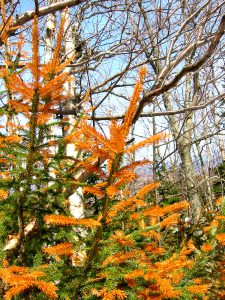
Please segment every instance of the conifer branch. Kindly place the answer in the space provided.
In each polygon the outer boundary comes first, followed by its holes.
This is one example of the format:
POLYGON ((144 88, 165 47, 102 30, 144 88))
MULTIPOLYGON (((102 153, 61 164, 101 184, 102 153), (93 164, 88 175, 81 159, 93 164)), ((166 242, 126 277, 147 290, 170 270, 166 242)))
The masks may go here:
MULTIPOLYGON (((71 298, 72 300, 76 300, 79 294, 80 294, 80 290, 81 286, 86 278, 87 274, 91 267, 91 264, 93 260, 96 256, 98 252, 97 249, 103 233, 106 226, 107 226, 107 222, 106 224, 108 214, 110 199, 109 197, 106 197, 104 201, 104 205, 102 211, 102 215, 100 223, 102 225, 98 227, 91 247, 86 259, 84 268, 83 273, 79 282, 77 286, 76 287, 75 291, 71 298)), ((107 184, 106 188, 112 184, 114 179, 113 177, 114 173, 118 171, 121 162, 122 156, 123 155, 118 155, 120 156, 116 156, 114 161, 113 162, 111 170, 109 175, 107 184)))
MULTIPOLYGON (((38 17, 42 17, 54 12, 65 9, 67 7, 69 8, 87 2, 87 0, 65 0, 67 1, 58 2, 44 7, 40 7, 38 10, 38 17)), ((9 27, 8 35, 11 36, 15 35, 17 31, 18 28, 16 30, 15 27, 18 27, 19 27, 32 20, 33 20, 35 15, 37 11, 35 10, 31 11, 28 11, 26 12, 22 15, 18 17, 17 18, 13 23, 11 27, 10 29, 9 27)), ((0 46, 3 45, 3 42, 0 38, 0 46)))

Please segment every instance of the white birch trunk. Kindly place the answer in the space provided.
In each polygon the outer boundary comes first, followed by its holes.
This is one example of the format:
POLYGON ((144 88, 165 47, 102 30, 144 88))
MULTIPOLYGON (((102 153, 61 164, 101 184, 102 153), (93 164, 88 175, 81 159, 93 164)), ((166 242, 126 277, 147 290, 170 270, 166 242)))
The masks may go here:
MULTIPOLYGON (((71 15, 68 9, 63 12, 65 19, 64 29, 65 49, 65 58, 67 58, 74 54, 75 48, 76 50, 74 31, 71 22, 71 15)), ((78 187, 74 192, 69 198, 69 209, 72 216, 76 218, 80 218, 84 217, 84 212, 83 191, 82 187, 78 187)), ((66 83, 64 87, 66 95, 73 99, 75 96, 75 92, 76 88, 75 83, 75 77, 73 74, 71 80, 66 83)), ((86 257, 86 251, 81 249, 85 249, 84 243, 77 252, 76 250, 72 259, 72 265, 77 266, 76 258, 77 256, 79 260, 79 264, 84 262, 86 257)), ((66 156, 75 158, 78 158, 78 150, 77 152, 74 143, 70 143, 66 145, 66 156)), ((70 125, 67 133, 70 134, 74 129, 75 121, 76 123, 75 117, 70 115, 68 118, 68 121, 70 125)), ((72 109, 73 105, 72 101, 66 104, 66 109, 72 109)), ((80 229, 81 236, 85 236, 87 232, 83 229, 80 229)), ((71 68, 66 67, 66 71, 71 73, 71 68)))
MULTIPOLYGON (((56 18, 54 14, 49 14, 47 15, 46 26, 45 45, 45 63, 47 63, 51 61, 53 56, 53 41, 55 36, 56 26, 56 18)), ((50 146, 49 150, 51 155, 55 155, 57 151, 57 146, 50 146)), ((50 133, 52 135, 56 135, 56 128, 55 126, 51 126, 50 133)), ((55 120, 54 116, 52 113, 51 117, 48 122, 50 124, 54 122, 55 120)), ((50 174, 54 179, 55 175, 53 171, 50 171, 50 174)), ((48 5, 52 4, 55 1, 49 0, 48 1, 48 5)))
MULTIPOLYGON (((71 18, 69 10, 65 10, 61 13, 64 14, 65 19, 64 30, 64 39, 65 59, 69 58, 70 56, 74 54, 75 48, 75 40, 73 34, 73 29, 71 25, 71 18)), ((74 192, 69 198, 69 208, 71 215, 75 218, 81 218, 84 216, 83 193, 82 188, 80 187, 74 191, 74 192)), ((46 62, 50 61, 52 59, 53 49, 53 42, 55 31, 56 20, 54 14, 49 14, 47 18, 46 29, 46 44, 45 48, 46 62)), ((64 92, 66 96, 69 96, 69 98, 73 98, 75 94, 75 77, 64 84, 64 92)), ((78 154, 73 143, 67 145, 65 151, 66 156, 70 157, 77 158, 78 154)), ((82 250, 79 250, 74 253, 74 258, 78 258, 81 264, 86 256, 86 252, 82 250)), ((66 133, 67 135, 73 131, 75 123, 75 118, 72 116, 68 116, 68 121, 70 125, 66 133)), ((52 146, 50 150, 52 155, 56 154, 57 150, 57 146, 52 146)), ((52 126, 51 129, 51 134, 56 136, 57 132, 57 128, 52 126)), ((71 101, 66 104, 66 109, 71 109, 73 105, 71 101)), ((72 265, 76 266, 76 261, 72 257, 72 265)), ((49 4, 59 1, 56 0, 49 0, 48 3, 49 4)), ((82 174, 77 174, 77 181, 81 177, 82 179, 82 174)), ((85 231, 81 229, 80 234, 85 236, 85 231)), ((67 67, 65 71, 67 72, 71 72, 71 68, 67 67)), ((50 123, 54 121, 54 116, 51 117, 50 123)), ((51 177, 56 176, 50 170, 51 177)))
MULTIPOLYGON (((64 30, 65 36, 64 35, 65 43, 65 54, 66 58, 74 54, 75 48, 76 48, 73 28, 71 24, 71 16, 69 10, 65 10, 63 13, 65 18, 64 30)), ((69 206, 70 212, 75 218, 80 218, 84 216, 83 193, 82 189, 80 186, 69 198, 70 208, 69 206)), ((75 81, 75 77, 73 74, 73 78, 65 84, 64 89, 65 87, 65 94, 72 98, 76 97, 75 96, 75 88, 76 90, 75 81)), ((77 158, 78 152, 76 151, 74 143, 71 143, 66 145, 66 155, 69 157, 77 158)), ((68 121, 70 125, 68 131, 69 134, 73 131, 75 123, 75 117, 70 115, 68 121)), ((66 109, 72 109, 74 103, 70 102, 66 104, 66 109)), ((71 68, 66 67, 66 70, 68 73, 71 72, 71 68)))

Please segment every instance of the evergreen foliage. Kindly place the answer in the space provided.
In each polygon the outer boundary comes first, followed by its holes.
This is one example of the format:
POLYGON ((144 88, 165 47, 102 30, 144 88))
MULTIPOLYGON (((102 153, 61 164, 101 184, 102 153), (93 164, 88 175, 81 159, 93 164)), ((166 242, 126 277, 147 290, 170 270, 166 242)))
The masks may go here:
MULTIPOLYGON (((123 122, 112 121, 109 126, 109 137, 107 138, 90 125, 85 112, 75 123, 73 132, 64 138, 51 135, 51 126, 63 127, 61 119, 57 124, 51 124, 51 117, 56 105, 66 100, 63 90, 63 85, 69 78, 64 69, 73 57, 61 64, 59 57, 63 24, 62 20, 52 61, 44 65, 40 64, 39 47, 38 21, 35 17, 33 27, 33 44, 31 60, 18 72, 17 68, 23 55, 22 48, 22 38, 15 44, 8 43, 7 34, 8 26, 2 29, 1 37, 4 42, 5 66, 0 75, 5 84, 5 103, 1 111, 1 123, 2 131, 0 139, 1 158, 0 189, 0 237, 1 247, 0 258, 1 296, 5 299, 81 299, 91 300, 98 299, 110 300, 117 299, 223 299, 224 295, 224 258, 223 247, 225 243, 224 223, 225 219, 225 198, 218 199, 218 210, 211 213, 211 218, 207 227, 202 228, 206 240, 197 244, 183 233, 178 243, 175 229, 188 226, 182 219, 189 206, 187 200, 163 206, 156 206, 146 200, 148 193, 159 186, 158 182, 149 183, 132 194, 128 186, 137 179, 136 167, 150 163, 146 160, 124 165, 126 154, 166 138, 166 134, 158 134, 132 145, 126 144, 141 93, 146 72, 144 67, 140 70, 133 94, 123 122), (85 193, 96 197, 98 210, 87 218, 77 219, 70 215, 68 200, 70 193, 82 185, 85 193), (77 150, 86 154, 77 159, 64 156, 64 148, 68 144, 74 143, 77 150), (76 175, 82 170, 86 170, 95 176, 95 180, 80 182, 76 180, 76 175), (51 148, 58 145, 58 151, 53 156, 51 148), (105 161, 106 169, 100 167, 98 161, 105 161)), ((3 17, 5 5, 1 5, 3 17)))

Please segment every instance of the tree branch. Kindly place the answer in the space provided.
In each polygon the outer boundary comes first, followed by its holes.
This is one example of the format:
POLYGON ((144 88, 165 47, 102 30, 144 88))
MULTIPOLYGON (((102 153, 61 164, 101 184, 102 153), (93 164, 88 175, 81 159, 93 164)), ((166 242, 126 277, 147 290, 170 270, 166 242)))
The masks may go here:
MULTIPOLYGON (((39 8, 38 13, 38 17, 42 17, 54 12, 65 9, 67 7, 77 6, 78 5, 87 2, 87 0, 67 0, 65 1, 54 3, 50 5, 39 8)), ((12 27, 13 28, 14 27, 21 26, 30 21, 33 19, 36 13, 36 8, 35 10, 26 12, 20 16, 13 22, 12 27)), ((9 37, 10 36, 12 36, 16 34, 16 30, 14 29, 13 29, 8 32, 9 37)), ((3 43, 3 42, 0 38, 0 47, 3 43)))
POLYGON ((222 36, 223 36, 225 28, 225 15, 223 15, 222 19, 218 28, 215 34, 207 51, 196 63, 184 66, 184 68, 170 81, 166 84, 160 87, 153 87, 153 89, 143 97, 139 104, 139 106, 136 112, 133 122, 134 123, 137 121, 141 114, 146 104, 152 102, 154 97, 162 94, 168 91, 174 87, 175 87, 178 82, 187 74, 191 72, 196 72, 201 67, 202 67, 205 62, 207 62, 214 52, 214 51, 219 43, 222 36))
MULTIPOLYGON (((157 112, 153 112, 143 113, 138 117, 143 118, 148 117, 163 116, 173 115, 190 112, 206 108, 208 105, 212 104, 216 101, 221 99, 225 97, 225 93, 223 93, 219 95, 200 105, 193 106, 186 108, 173 111, 157 112)), ((101 121, 106 120, 104 121, 111 120, 116 120, 123 119, 124 117, 124 115, 117 115, 113 116, 96 116, 94 117, 90 116, 89 118, 90 120, 101 121)), ((64 115, 76 115, 77 113, 74 108, 71 110, 52 110, 53 113, 64 115)))
MULTIPOLYGON (((15 249, 20 242, 21 241, 21 237, 19 234, 15 236, 9 240, 3 248, 3 251, 9 251, 15 249)), ((36 225, 36 220, 32 220, 24 229, 24 237, 25 237, 32 232, 35 228, 37 224, 36 225)))

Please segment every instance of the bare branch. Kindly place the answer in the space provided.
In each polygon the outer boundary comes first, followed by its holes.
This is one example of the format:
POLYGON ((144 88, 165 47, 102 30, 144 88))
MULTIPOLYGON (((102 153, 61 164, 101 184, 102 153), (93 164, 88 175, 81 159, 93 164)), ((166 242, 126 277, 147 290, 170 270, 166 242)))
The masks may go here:
MULTIPOLYGON (((67 7, 77 6, 78 5, 87 2, 87 0, 67 0, 65 1, 54 3, 50 5, 39 8, 38 15, 40 17, 42 17, 54 12, 65 9, 67 7)), ((33 19, 36 13, 36 8, 35 10, 26 12, 22 15, 20 16, 13 22, 12 27, 14 27, 21 26, 30 21, 33 19)), ((13 29, 7 33, 9 34, 7 35, 11 36, 15 35, 17 30, 13 29)), ((0 40, 0 46, 3 44, 2 40, 0 40)))
MULTIPOLYGON (((217 101, 225 97, 225 93, 223 93, 219 95, 200 105, 193 106, 182 109, 177 110, 173 111, 157 112, 153 112, 143 113, 138 117, 143 118, 147 117, 164 116, 181 114, 194 111, 203 109, 217 101)), ((124 115, 117 115, 113 116, 101 116, 89 117, 90 120, 100 121, 107 120, 116 120, 123 119, 124 117, 124 115)), ((76 115, 75 109, 71 110, 53 110, 54 113, 64 115, 76 115)))
POLYGON ((225 15, 224 15, 217 30, 213 39, 207 51, 196 63, 184 66, 184 67, 171 81, 164 85, 160 87, 156 87, 154 88, 148 93, 143 97, 136 112, 136 114, 134 118, 134 123, 137 121, 140 116, 142 111, 146 104, 152 102, 154 97, 162 94, 168 91, 172 88, 175 87, 178 82, 187 74, 191 72, 195 72, 198 70, 207 62, 214 52, 214 51, 219 43, 222 36, 223 36, 225 28, 225 15))

